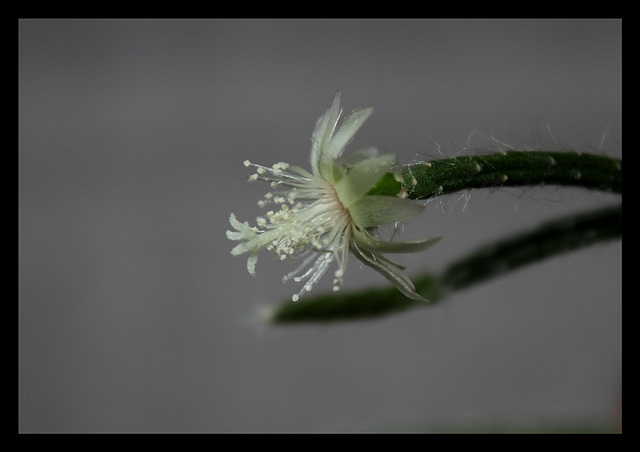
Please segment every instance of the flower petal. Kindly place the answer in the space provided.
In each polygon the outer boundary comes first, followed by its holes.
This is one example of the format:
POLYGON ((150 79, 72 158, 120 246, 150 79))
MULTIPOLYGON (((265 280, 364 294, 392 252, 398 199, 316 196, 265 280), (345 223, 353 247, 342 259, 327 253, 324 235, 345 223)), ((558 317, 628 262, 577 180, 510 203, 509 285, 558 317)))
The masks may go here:
POLYGON ((405 221, 423 212, 424 206, 408 199, 401 198, 390 196, 373 195, 363 197, 352 203, 348 208, 354 223, 361 228, 365 228, 376 227, 382 225, 405 221))
POLYGON ((370 108, 357 109, 351 112, 342 122, 338 130, 334 134, 323 151, 322 159, 329 161, 331 161, 339 157, 346 146, 353 138, 359 129, 373 112, 373 108, 369 107, 370 108))
POLYGON ((422 301, 429 301, 423 297, 415 291, 415 286, 406 274, 398 266, 381 255, 365 249, 360 248, 358 244, 352 240, 351 250, 356 257, 366 265, 381 273, 387 279, 406 296, 411 299, 422 301))
POLYGON ((311 163, 313 175, 321 176, 320 168, 320 164, 325 149, 334 132, 341 113, 340 104, 340 92, 336 91, 331 107, 318 120, 312 135, 311 163))
POLYGON ((346 208, 350 207, 352 203, 363 197, 391 168, 395 162, 395 156, 391 153, 382 155, 362 160, 349 168, 345 176, 334 185, 334 187, 342 203, 346 208))
POLYGON ((440 241, 442 237, 437 237, 426 239, 392 242, 384 241, 377 238, 372 235, 365 230, 361 230, 354 227, 352 231, 354 240, 358 243, 359 247, 373 252, 384 253, 407 253, 423 251, 434 245, 440 241))
POLYGON ((351 167, 360 162, 364 160, 376 157, 379 155, 379 150, 375 147, 372 146, 364 148, 349 152, 349 154, 341 156, 340 161, 342 163, 347 167, 351 167))
POLYGON ((366 120, 373 112, 372 108, 357 109, 350 113, 342 122, 338 129, 338 123, 341 115, 340 102, 340 92, 337 91, 331 106, 318 121, 312 135, 312 143, 311 158, 312 170, 315 175, 320 176, 331 183, 333 183, 337 180, 334 174, 334 162, 340 155, 343 151, 345 147, 366 120))

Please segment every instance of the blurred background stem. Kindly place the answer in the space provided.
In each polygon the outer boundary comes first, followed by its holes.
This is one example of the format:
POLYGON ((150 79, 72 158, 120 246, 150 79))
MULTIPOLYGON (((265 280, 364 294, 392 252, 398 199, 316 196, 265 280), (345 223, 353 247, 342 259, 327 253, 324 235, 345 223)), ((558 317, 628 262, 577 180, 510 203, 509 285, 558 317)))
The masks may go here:
POLYGON ((287 301, 274 308, 270 319, 273 323, 326 322, 352 320, 382 316, 416 307, 428 307, 442 300, 453 292, 499 276, 529 264, 573 250, 622 237, 622 204, 551 221, 533 230, 490 244, 451 264, 439 275, 424 275, 414 280, 418 292, 428 299, 429 303, 408 299, 394 287, 373 288, 355 292, 332 293, 309 298, 295 303, 287 301))

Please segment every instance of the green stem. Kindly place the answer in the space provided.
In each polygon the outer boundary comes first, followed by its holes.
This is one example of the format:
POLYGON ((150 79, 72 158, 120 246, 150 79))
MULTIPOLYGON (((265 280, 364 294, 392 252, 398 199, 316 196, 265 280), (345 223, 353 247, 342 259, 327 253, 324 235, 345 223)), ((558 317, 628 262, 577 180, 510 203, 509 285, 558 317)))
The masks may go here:
POLYGON ((548 185, 574 186, 622 194, 622 160, 598 155, 571 152, 529 151, 510 151, 492 154, 467 156, 435 160, 428 162, 408 165, 403 168, 399 176, 386 175, 370 192, 370 194, 396 195, 403 192, 411 199, 427 199, 439 195, 467 189, 494 187, 548 185))
MULTIPOLYGON (((426 275, 415 280, 416 290, 432 302, 427 304, 406 298, 394 288, 372 289, 358 292, 323 295, 295 303, 287 302, 273 310, 271 320, 275 323, 306 322, 325 322, 357 319, 383 315, 420 306, 430 306, 441 300, 449 293, 498 276, 527 264, 598 242, 622 237, 622 206, 613 207, 553 221, 537 229, 487 246, 451 265, 440 275, 426 275)), ((370 190, 369 194, 394 196, 403 195, 411 199, 424 199, 461 190, 494 187, 549 185, 573 186, 622 194, 622 163, 620 159, 574 152, 510 151, 500 153, 450 158, 405 166, 398 175, 387 174, 370 190)))
POLYGON ((442 277, 443 286, 451 290, 457 290, 495 277, 530 263, 542 260, 548 257, 603 241, 620 238, 622 234, 622 204, 615 206, 551 221, 536 229, 482 248, 448 267, 442 277))
POLYGON ((622 204, 549 222, 534 230, 486 246, 447 267, 441 275, 426 275, 414 280, 418 292, 429 299, 430 303, 408 299, 393 287, 365 290, 357 292, 320 295, 294 303, 287 301, 273 310, 271 319, 272 323, 323 322, 354 320, 382 316, 416 307, 432 306, 453 292, 496 277, 531 263, 596 243, 616 239, 622 237, 622 204))

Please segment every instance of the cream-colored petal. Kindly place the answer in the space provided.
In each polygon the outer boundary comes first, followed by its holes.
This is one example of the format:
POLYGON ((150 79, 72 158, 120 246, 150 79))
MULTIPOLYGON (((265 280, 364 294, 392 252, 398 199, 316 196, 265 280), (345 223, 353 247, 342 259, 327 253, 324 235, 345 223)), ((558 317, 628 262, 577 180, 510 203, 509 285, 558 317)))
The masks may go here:
POLYGON ((320 167, 323 154, 334 132, 341 113, 340 104, 340 92, 336 91, 331 107, 318 120, 312 135, 311 161, 312 171, 315 176, 321 176, 320 167))
POLYGON ((390 261, 383 256, 372 252, 368 250, 360 248, 357 243, 353 242, 351 248, 354 255, 366 265, 381 273, 387 279, 406 296, 411 299, 428 302, 429 301, 415 291, 415 286, 406 274, 394 263, 390 261))
POLYGON ((337 91, 331 106, 317 122, 312 137, 311 162, 313 175, 320 176, 331 183, 338 181, 334 172, 334 163, 346 146, 373 111, 372 108, 357 109, 349 114, 338 127, 341 113, 340 102, 340 92, 337 91))
POLYGON ((418 215, 423 211, 424 206, 407 199, 390 196, 374 195, 362 197, 354 202, 348 208, 354 223, 361 228, 369 228, 392 223, 405 221, 418 215))
POLYGON ((341 163, 343 163, 345 167, 351 167, 360 162, 364 160, 376 157, 380 155, 378 148, 371 146, 372 147, 363 148, 353 151, 349 151, 348 155, 342 155, 340 158, 341 163))
POLYGON ((357 228, 353 228, 353 238, 361 248, 380 253, 404 253, 419 252, 427 249, 440 241, 442 237, 437 237, 426 239, 393 242, 383 241, 373 236, 366 231, 357 228))
POLYGON ((382 155, 362 160, 348 169, 345 176, 334 185, 342 204, 348 209, 353 203, 362 197, 391 169, 395 162, 395 156, 391 153, 382 155))
POLYGON ((369 107, 370 108, 357 109, 353 111, 347 116, 344 119, 337 130, 336 130, 324 149, 321 158, 330 161, 338 158, 346 146, 353 138, 359 129, 373 112, 373 108, 369 107))

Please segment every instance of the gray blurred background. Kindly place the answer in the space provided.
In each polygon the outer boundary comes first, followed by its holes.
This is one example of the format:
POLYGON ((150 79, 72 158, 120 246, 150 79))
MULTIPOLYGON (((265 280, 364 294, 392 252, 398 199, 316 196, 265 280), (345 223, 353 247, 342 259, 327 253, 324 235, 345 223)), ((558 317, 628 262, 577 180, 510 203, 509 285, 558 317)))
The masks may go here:
MULTIPOLYGON (((615 20, 19 20, 19 431, 24 432, 334 432, 514 430, 579 426, 614 427, 620 414, 621 372, 621 240, 554 258, 457 294, 440 304, 374 320, 329 325, 269 326, 260 321, 261 312, 297 293, 297 286, 280 282, 292 264, 261 256, 255 279, 247 274, 245 258, 233 258, 225 235, 230 212, 253 223, 266 186, 246 183, 245 159, 269 165, 281 160, 308 168, 310 131, 340 88, 345 109, 374 106, 375 112, 350 147, 375 145, 397 154, 401 163, 499 148, 575 149, 621 157, 621 21, 615 20)), ((414 275, 439 270, 476 247, 559 216, 617 202, 620 197, 576 189, 544 188, 463 192, 428 203, 424 216, 408 225, 403 238, 444 235, 439 245, 418 255, 392 257, 414 275)), ((378 274, 351 261, 344 290, 388 283, 378 274)), ((315 292, 330 290, 330 277, 315 292)))

